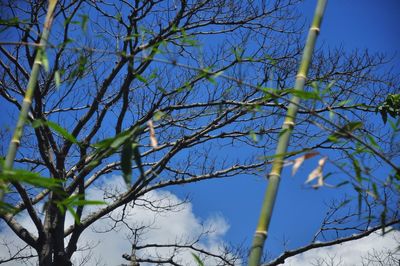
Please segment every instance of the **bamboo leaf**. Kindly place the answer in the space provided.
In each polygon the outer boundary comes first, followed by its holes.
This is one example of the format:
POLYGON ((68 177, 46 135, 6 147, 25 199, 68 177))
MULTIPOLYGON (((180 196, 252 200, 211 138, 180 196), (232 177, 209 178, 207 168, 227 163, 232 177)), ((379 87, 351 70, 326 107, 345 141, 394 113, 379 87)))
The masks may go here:
POLYGON ((58 187, 61 182, 61 181, 51 178, 44 177, 37 173, 32 172, 20 169, 15 169, 11 170, 3 169, 0 173, 0 179, 5 180, 9 182, 21 182, 26 183, 32 185, 36 187, 39 187, 51 189, 58 187))
POLYGON ((65 139, 73 143, 77 144, 79 143, 76 138, 65 129, 59 125, 55 123, 50 121, 46 121, 45 124, 47 124, 47 125, 58 133, 65 139))
POLYGON ((329 82, 329 83, 325 88, 323 91, 323 93, 330 92, 331 90, 331 89, 336 82, 334 79, 333 81, 329 82))
POLYGON ((375 140, 373 136, 369 135, 367 135, 367 136, 369 140, 371 145, 378 149, 380 149, 380 147, 375 140))
POLYGON ((144 171, 141 159, 141 155, 139 150, 139 146, 136 142, 136 144, 132 145, 133 153, 133 157, 138 168, 139 169, 141 178, 144 176, 144 171))
POLYGON ((93 200, 75 200, 77 201, 73 201, 73 205, 76 206, 93 205, 103 205, 107 203, 103 201, 93 200))
POLYGON ((308 183, 318 178, 318 180, 317 184, 312 187, 317 188, 324 185, 323 176, 323 168, 326 162, 328 157, 323 157, 318 161, 318 165, 309 175, 306 181, 306 183, 308 183))
POLYGON ((57 124, 51 121, 46 121, 41 119, 37 119, 32 122, 32 126, 33 128, 37 128, 41 126, 48 126, 59 134, 65 139, 75 144, 79 144, 78 140, 64 128, 57 124))
POLYGON ((350 99, 346 100, 344 100, 338 103, 337 106, 341 106, 339 107, 344 106, 352 102, 352 100, 350 99))
POLYGON ((157 121, 161 119, 165 116, 165 113, 161 111, 158 111, 154 113, 153 118, 154 121, 157 121))
POLYGON ((338 142, 336 141, 340 138, 346 138, 346 139, 350 137, 350 133, 351 133, 358 129, 362 128, 363 124, 362 122, 358 121, 352 121, 345 125, 328 137, 328 140, 332 142, 338 142))
POLYGON ((132 133, 129 131, 125 131, 127 132, 122 132, 122 134, 117 135, 117 137, 113 139, 113 140, 110 145, 111 148, 116 149, 117 149, 124 143, 129 139, 132 137, 132 133))
POLYGON ((191 253, 195 260, 198 266, 204 266, 204 264, 198 255, 197 255, 193 253, 191 253))
POLYGON ((80 24, 83 31, 86 32, 87 28, 87 24, 89 17, 86 15, 78 15, 81 17, 81 21, 80 24))
POLYGON ((294 162, 292 170, 292 176, 294 176, 297 171, 304 161, 304 160, 312 158, 320 153, 316 152, 309 152, 311 153, 307 153, 295 159, 294 162))
POLYGON ((67 209, 73 217, 76 224, 80 224, 79 216, 77 214, 73 207, 69 205, 66 206, 67 209))
POLYGON ((304 156, 301 156, 297 158, 294 161, 294 162, 292 170, 292 175, 293 177, 301 165, 304 161, 305 157, 304 159, 304 156))
POLYGON ((250 138, 254 141, 253 142, 257 143, 258 142, 258 138, 256 133, 255 132, 251 130, 249 133, 250 138))
POLYGON ((148 80, 142 76, 138 74, 135 74, 135 78, 142 82, 142 83, 147 84, 148 82, 148 80))
POLYGON ((57 90, 59 88, 61 83, 61 79, 59 70, 55 71, 54 75, 54 79, 57 90))
POLYGON ((132 155, 133 153, 132 146, 131 142, 127 141, 123 146, 122 148, 121 155, 121 168, 123 173, 123 177, 126 184, 129 187, 131 183, 132 169, 132 155))
POLYGON ((14 18, 6 19, 0 19, 0 24, 1 26, 5 26, 6 27, 1 27, 0 32, 1 32, 5 31, 8 27, 17 26, 19 25, 19 21, 20 22, 18 17, 12 17, 14 18))
POLYGON ((331 121, 334 119, 335 115, 334 111, 330 110, 329 113, 329 117, 331 121))

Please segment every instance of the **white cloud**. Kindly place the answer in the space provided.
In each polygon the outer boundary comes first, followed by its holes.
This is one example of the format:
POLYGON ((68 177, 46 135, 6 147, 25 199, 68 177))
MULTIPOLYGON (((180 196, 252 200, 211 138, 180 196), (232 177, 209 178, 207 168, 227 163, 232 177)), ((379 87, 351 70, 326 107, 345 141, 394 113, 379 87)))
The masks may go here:
MULTIPOLYGON (((122 254, 131 252, 132 231, 127 227, 138 228, 142 226, 148 228, 141 231, 139 245, 148 244, 172 244, 176 243, 191 244, 200 236, 202 236, 195 246, 214 253, 220 253, 224 244, 223 237, 230 227, 222 215, 214 215, 203 221, 194 215, 191 203, 184 202, 175 195, 167 191, 151 191, 143 198, 137 201, 133 208, 131 206, 126 208, 124 222, 115 223, 109 219, 102 219, 86 230, 81 236, 78 245, 83 251, 75 252, 73 259, 77 266, 85 259, 92 258, 87 265, 95 265, 98 261, 102 265, 119 265, 128 262, 122 258, 122 254), (170 210, 156 213, 150 210, 159 207, 166 207, 170 210)), ((88 199, 102 200, 105 186, 110 189, 125 190, 125 186, 121 177, 114 176, 98 188, 90 189, 88 193, 88 199)), ((150 248, 143 251, 138 252, 138 256, 145 255, 167 257, 173 253, 173 248, 150 248)), ((186 265, 196 265, 193 257, 187 249, 173 257, 186 265)), ((1 232, 3 239, 15 239, 14 243, 20 243, 9 229, 5 229, 1 232)), ((26 216, 19 219, 30 230, 35 229, 26 216)), ((122 214, 122 207, 111 214, 114 219, 120 218, 122 214)), ((0 246, 0 257, 8 257, 6 246, 0 246)), ((66 221, 67 226, 73 223, 73 218, 68 214, 66 221)), ((206 265, 215 265, 216 263, 211 260, 205 260, 206 265)), ((99 207, 91 206, 86 212, 92 211, 99 207)))
POLYGON ((287 259, 283 265, 288 266, 330 265, 345 266, 367 265, 371 266, 380 265, 399 265, 397 264, 391 264, 391 258, 386 257, 390 254, 395 256, 397 263, 400 259, 400 253, 397 249, 400 244, 400 231, 394 230, 383 235, 380 233, 373 233, 369 236, 358 240, 344 243, 338 245, 311 250, 294 257, 287 259), (376 255, 383 260, 383 264, 377 261, 376 255))

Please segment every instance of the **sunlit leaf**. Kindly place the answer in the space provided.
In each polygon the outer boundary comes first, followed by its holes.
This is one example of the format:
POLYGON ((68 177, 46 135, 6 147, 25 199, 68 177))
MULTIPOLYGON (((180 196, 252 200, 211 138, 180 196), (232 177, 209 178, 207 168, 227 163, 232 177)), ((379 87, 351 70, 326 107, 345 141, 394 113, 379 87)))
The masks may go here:
POLYGON ((254 131, 250 131, 249 134, 250 138, 255 142, 258 142, 258 138, 256 133, 254 131))
POLYGON ((304 160, 309 159, 319 154, 318 152, 309 152, 311 153, 307 153, 295 159, 294 162, 292 170, 292 176, 295 175, 295 174, 304 161, 304 160))
POLYGON ((323 168, 326 162, 328 157, 323 157, 318 161, 318 165, 309 175, 306 181, 306 183, 309 183, 314 180, 318 178, 317 185, 312 186, 315 188, 322 186, 323 186, 324 182, 323 177, 323 168))
POLYGON ((55 71, 54 75, 54 79, 57 90, 60 86, 61 82, 60 72, 58 70, 56 71, 55 71))
POLYGON ((153 116, 153 120, 156 121, 160 120, 161 119, 165 116, 165 113, 161 111, 156 111, 153 116))

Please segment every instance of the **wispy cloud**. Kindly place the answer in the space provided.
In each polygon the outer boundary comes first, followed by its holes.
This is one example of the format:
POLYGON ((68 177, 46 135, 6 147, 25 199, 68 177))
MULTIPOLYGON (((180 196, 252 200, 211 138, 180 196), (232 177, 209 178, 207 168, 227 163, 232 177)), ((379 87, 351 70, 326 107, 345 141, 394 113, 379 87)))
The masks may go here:
POLYGON ((397 258, 397 263, 400 259, 400 253, 398 250, 400 243, 400 232, 395 230, 383 235, 380 233, 374 233, 367 237, 338 245, 311 250, 297 256, 287 259, 283 265, 287 266, 332 265, 342 266, 365 265, 374 266, 377 265, 396 265, 394 264, 384 264, 390 262, 392 258, 397 258), (383 264, 378 262, 378 259, 382 260, 383 264))
MULTIPOLYGON (((80 251, 73 255, 74 264, 78 265, 85 261, 90 260, 86 265, 118 265, 128 262, 121 257, 123 253, 131 254, 132 243, 135 238, 135 229, 143 228, 137 232, 138 245, 153 244, 192 244, 196 242, 195 246, 213 253, 220 253, 224 246, 223 238, 229 229, 227 221, 220 215, 216 214, 203 220, 195 215, 191 203, 184 201, 177 196, 167 191, 154 191, 149 193, 143 198, 137 200, 135 205, 129 205, 125 209, 121 208, 113 212, 111 216, 100 220, 82 234, 79 244, 80 251), (124 213, 124 220, 118 221, 124 213), (158 208, 158 212, 151 211, 158 208)), ((148 248, 138 252, 138 256, 144 255, 151 258, 162 257, 167 258, 176 252, 174 259, 186 265, 196 265, 190 250, 186 249, 178 252, 172 248, 148 248)), ((103 200, 104 190, 126 190, 123 179, 119 176, 114 176, 100 186, 88 191, 88 199, 103 200)), ((12 250, 22 242, 16 238, 10 230, 4 228, 2 234, 3 239, 13 239, 12 250)), ((30 230, 34 230, 34 227, 26 216, 21 216, 19 220, 30 230)), ((0 257, 8 257, 8 247, 4 244, 0 249, 0 257)), ((69 214, 66 221, 67 226, 73 223, 73 219, 69 214)), ((206 265, 217 264, 210 259, 205 261, 206 265)), ((99 207, 91 206, 86 212, 92 211, 99 207)), ((19 262, 8 265, 21 265, 19 262)))

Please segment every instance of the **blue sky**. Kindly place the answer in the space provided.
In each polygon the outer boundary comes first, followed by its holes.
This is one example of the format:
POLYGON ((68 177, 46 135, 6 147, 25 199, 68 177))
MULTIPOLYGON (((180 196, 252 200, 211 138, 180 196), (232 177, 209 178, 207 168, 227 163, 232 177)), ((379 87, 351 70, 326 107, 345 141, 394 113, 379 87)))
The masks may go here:
MULTIPOLYGON (((319 47, 337 47, 342 46, 347 51, 362 49, 367 49, 371 52, 382 52, 394 57, 393 65, 398 69, 400 65, 400 19, 400 2, 395 0, 382 1, 362 0, 351 1, 345 0, 328 1, 328 3, 317 45, 319 47)), ((308 175, 317 164, 317 159, 306 161, 294 178, 290 174, 290 169, 285 169, 283 175, 270 229, 270 234, 266 245, 268 252, 277 255, 284 250, 283 244, 286 240, 289 248, 294 248, 307 243, 319 227, 321 220, 326 212, 326 204, 335 198, 339 198, 352 191, 348 189, 334 189, 324 188, 317 190, 305 188, 303 184, 308 175)), ((227 179, 207 181, 183 187, 172 191, 182 197, 189 194, 193 204, 194 213, 202 218, 216 213, 221 214, 231 227, 225 236, 226 241, 236 244, 244 242, 246 246, 250 246, 266 185, 266 179, 248 176, 238 176, 227 179)), ((312 18, 316 1, 305 1, 301 10, 308 22, 312 18)))
MULTIPOLYGON (((190 212, 185 212, 181 222, 185 219, 185 224, 191 224, 189 229, 198 232, 201 222, 210 223, 214 222, 221 225, 217 241, 212 237, 208 239, 210 247, 222 237, 225 242, 237 245, 250 246, 252 240, 267 182, 266 178, 253 176, 236 176, 225 179, 211 180, 169 189, 173 193, 182 200, 187 195, 193 204, 188 206, 190 212)), ((328 3, 317 46, 323 49, 328 47, 332 48, 342 46, 348 52, 359 49, 367 49, 371 52, 383 52, 394 57, 393 65, 399 70, 400 64, 400 20, 400 2, 395 0, 380 1, 366 0, 335 0, 328 3)), ((270 234, 266 245, 268 252, 275 256, 284 250, 284 243, 289 248, 296 248, 309 242, 318 228, 326 211, 326 204, 335 198, 342 198, 345 193, 352 193, 351 189, 347 188, 335 189, 323 188, 316 190, 304 187, 304 182, 308 175, 317 164, 318 158, 307 160, 293 178, 290 173, 291 167, 284 168, 281 184, 270 228, 270 234)), ((306 0, 300 9, 307 25, 312 18, 316 1, 306 0)), ((380 117, 375 117, 379 123, 380 117)), ((169 222, 164 222, 167 227, 169 222)))

